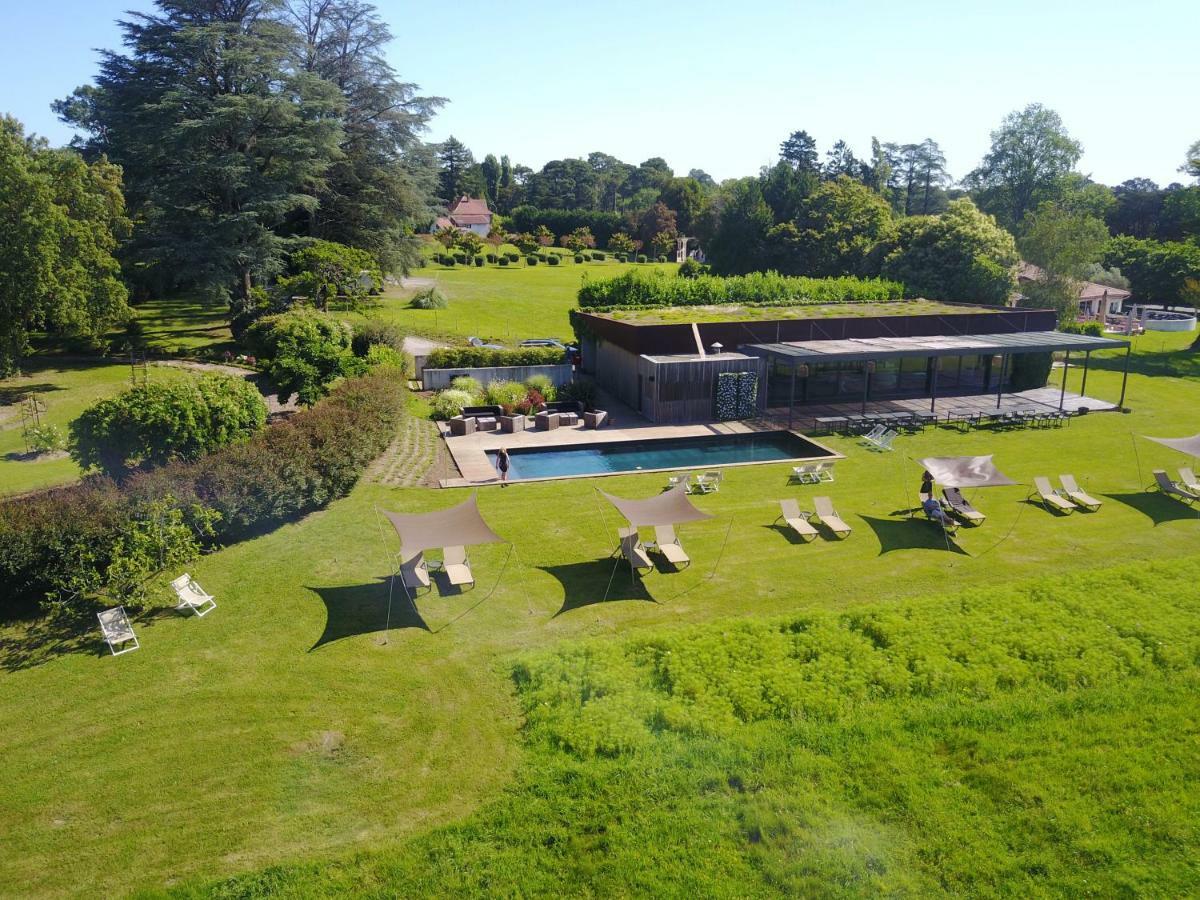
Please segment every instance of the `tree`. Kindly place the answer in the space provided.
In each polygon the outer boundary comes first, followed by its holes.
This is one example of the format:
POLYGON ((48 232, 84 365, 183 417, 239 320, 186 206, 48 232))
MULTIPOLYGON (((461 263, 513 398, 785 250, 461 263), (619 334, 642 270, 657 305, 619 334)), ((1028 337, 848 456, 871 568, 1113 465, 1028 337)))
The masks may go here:
POLYGON ((1166 195, 1153 180, 1142 178, 1128 180, 1113 188, 1115 202, 1105 219, 1110 230, 1115 234, 1124 234, 1139 238, 1156 237, 1160 217, 1166 195))
POLYGON ((1196 186, 1165 192, 1157 234, 1161 239, 1178 241, 1190 239, 1200 240, 1200 186, 1196 186))
POLYGON ((573 252, 578 253, 596 247, 596 241, 589 228, 585 226, 574 229, 571 233, 562 236, 561 241, 562 245, 573 252))
POLYGON ((287 296, 300 295, 309 297, 312 303, 320 309, 326 309, 330 300, 344 296, 353 308, 374 289, 382 288, 382 272, 372 256, 365 251, 328 241, 316 241, 291 256, 290 267, 295 274, 279 279, 276 289, 287 296))
POLYGON ((526 232, 521 232, 509 236, 510 242, 517 248, 520 253, 527 256, 539 249, 542 245, 537 237, 530 233, 526 232))
POLYGON ((636 237, 642 241, 643 246, 654 247, 657 237, 661 234, 670 234, 672 243, 678 232, 677 222, 675 212, 660 201, 656 203, 644 212, 638 221, 636 233, 636 237))
POLYGON ((662 231, 654 235, 651 245, 656 255, 661 256, 669 256, 676 246, 677 235, 674 232, 662 231))
POLYGON ((439 195, 448 205, 464 195, 473 196, 482 195, 482 179, 478 176, 474 157, 470 150, 454 136, 451 136, 438 147, 439 179, 438 183, 439 195))
POLYGON ((470 259, 482 253, 484 245, 484 240, 478 235, 470 231, 459 231, 457 235, 455 245, 470 259))
POLYGON ((746 177, 730 186, 728 197, 720 213, 714 233, 708 244, 707 255, 715 273, 721 275, 741 274, 763 269, 768 261, 767 234, 774 224, 771 211, 764 198, 758 179, 746 177))
POLYGON ((579 159, 551 160, 545 164, 540 172, 530 176, 527 181, 525 193, 527 202, 541 208, 566 209, 596 209, 599 193, 597 176, 589 164, 579 159))
POLYGON ((704 204, 704 193, 701 184, 695 179, 688 177, 672 177, 665 181, 660 192, 660 201, 676 213, 677 227, 681 233, 690 234, 695 220, 704 204))
POLYGON ((1200 181, 1200 140, 1198 140, 1189 147, 1185 158, 1185 162, 1180 171, 1190 175, 1200 181))
POLYGON ((193 460, 220 447, 249 438, 266 424, 267 407, 255 387, 244 378, 208 373, 197 379, 140 385, 92 406, 71 424, 71 457, 85 470, 97 468, 115 477, 123 474, 132 466, 158 465, 178 459, 193 460))
POLYGON ((759 178, 763 198, 771 210, 775 221, 786 221, 794 219, 800 214, 805 200, 809 197, 820 183, 819 177, 814 171, 797 169, 782 160, 773 166, 762 171, 759 178))
POLYGON ((820 169, 815 140, 805 131, 801 130, 792 133, 780 146, 780 155, 793 169, 803 172, 818 173, 820 169))
POLYGON ((1027 212, 1034 209, 1043 201, 1058 199, 1063 178, 1072 170, 1082 154, 1082 145, 1070 137, 1057 113, 1038 104, 1031 104, 1022 110, 1010 113, 991 135, 992 145, 979 167, 970 173, 965 181, 982 209, 996 216, 1002 225, 1013 228, 1021 222, 1027 212))
POLYGON ((949 180, 945 166, 945 158, 937 143, 928 138, 921 142, 900 145, 891 143, 882 145, 888 159, 889 179, 888 183, 894 208, 905 215, 927 215, 939 212, 944 208, 946 199, 943 187, 949 180))
POLYGON ((138 226, 128 253, 129 262, 164 273, 162 280, 248 301, 254 285, 280 272, 288 246, 284 232, 291 221, 311 216, 320 203, 314 192, 324 185, 333 163, 341 157, 343 98, 336 86, 302 66, 295 30, 273 17, 279 4, 265 0, 217 3, 206 0, 158 0, 159 14, 132 13, 121 25, 128 54, 104 52, 95 90, 82 90, 55 107, 64 120, 92 133, 84 148, 88 153, 105 153, 123 169, 131 209, 136 211, 138 226))
POLYGON ((1056 309, 1062 322, 1073 322, 1079 315, 1079 295, 1082 283, 1091 266, 1100 260, 1109 238, 1108 232, 1102 221, 1092 216, 1071 211, 1051 202, 1043 202, 1034 213, 1027 215, 1019 245, 1022 255, 1041 269, 1038 277, 1023 288, 1032 305, 1056 309))
POLYGON ((544 224, 538 225, 534 232, 534 236, 539 246, 544 247, 553 246, 555 239, 555 234, 544 224))
POLYGON ((627 254, 633 253, 635 248, 632 238, 626 232, 617 232, 612 235, 607 246, 609 251, 616 254, 622 253, 627 254))
POLYGON ((875 274, 877 265, 872 252, 880 242, 890 236, 892 225, 892 213, 886 201, 862 184, 844 176, 839 176, 836 180, 822 183, 805 202, 795 224, 799 234, 795 248, 804 260, 799 270, 814 276, 860 275, 875 274))
POLYGON ((1018 258, 1014 238, 998 225, 993 217, 979 211, 968 198, 950 201, 945 212, 934 216, 913 216, 900 221, 894 239, 888 244, 881 271, 883 277, 904 283, 908 295, 938 300, 975 302, 1002 305, 1007 303, 1015 287, 1015 268, 1018 258))
POLYGON ((265 370, 277 389, 279 401, 286 402, 295 394, 301 403, 311 406, 327 393, 332 382, 340 376, 359 374, 365 370, 365 364, 352 353, 353 330, 346 324, 326 314, 310 309, 298 308, 284 313, 266 316, 256 321, 245 333, 244 340, 247 347, 265 363, 265 370))
POLYGON ((497 205, 501 172, 501 166, 494 154, 488 153, 480 166, 484 182, 486 198, 491 208, 495 209, 497 205))
POLYGON ((1124 275, 1129 278, 1134 295, 1139 302, 1171 305, 1187 301, 1192 295, 1189 289, 1189 281, 1200 281, 1200 246, 1190 242, 1164 242, 1120 236, 1111 240, 1106 249, 1103 262, 1106 266, 1119 268, 1124 275))
POLYGON ((113 255, 119 239, 128 232, 119 169, 102 158, 89 165, 72 150, 51 150, 44 142, 25 138, 21 124, 6 116, 0 120, 0 244, 0 375, 9 375, 28 349, 29 332, 36 330, 95 339, 129 315, 126 290, 120 280, 118 264, 113 255))
POLYGON ((434 233, 434 239, 448 251, 457 243, 459 231, 454 227, 450 225, 438 229, 434 233))
POLYGON ((822 170, 824 177, 828 179, 833 179, 842 175, 857 179, 861 177, 863 169, 863 164, 855 156, 846 141, 839 139, 826 154, 826 160, 822 170))

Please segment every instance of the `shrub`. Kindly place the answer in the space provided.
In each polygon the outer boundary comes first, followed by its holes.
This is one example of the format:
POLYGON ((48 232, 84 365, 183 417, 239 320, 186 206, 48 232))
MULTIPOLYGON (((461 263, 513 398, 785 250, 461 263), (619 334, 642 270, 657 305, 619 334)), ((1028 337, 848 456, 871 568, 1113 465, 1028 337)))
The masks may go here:
POLYGON ((413 297, 410 302, 411 307, 424 310, 443 309, 448 308, 448 299, 435 287, 431 286, 418 292, 413 297))
POLYGON ((615 255, 618 262, 624 263, 628 261, 628 255, 624 253, 617 253, 615 255))
POLYGON ((583 403, 586 409, 595 409, 597 391, 594 382, 582 380, 574 380, 557 388, 557 399, 561 401, 577 401, 583 403))
POLYGON ((1048 380, 1052 365, 1052 353, 1045 353, 1032 352, 1013 354, 1011 358, 1011 390, 1016 391, 1024 391, 1044 387, 1048 380))
POLYGON ((372 346, 386 346, 400 353, 404 352, 404 336, 394 324, 378 319, 370 318, 356 324, 351 344, 352 351, 356 356, 365 357, 372 346))
POLYGON ((395 369, 402 375, 406 375, 408 371, 407 357, 401 352, 390 346, 382 344, 374 344, 369 347, 365 360, 368 368, 373 368, 383 366, 395 369))
POLYGON ((664 255, 660 255, 655 259, 659 263, 664 263, 668 262, 668 257, 664 255))
POLYGON ((478 255, 473 258, 474 265, 477 267, 483 267, 485 264, 485 260, 482 255, 478 255))
POLYGON ((507 267, 510 261, 507 256, 500 257, 498 262, 499 266, 503 267, 507 267))
POLYGON ((524 385, 511 381, 496 381, 488 384, 484 393, 484 403, 491 405, 498 405, 504 408, 509 413, 525 398, 527 391, 524 385))
POLYGON ((556 254, 549 254, 545 259, 548 265, 555 266, 559 265, 561 260, 560 256, 556 254))
POLYGON ((65 449, 67 445, 66 437, 58 426, 51 424, 41 424, 33 426, 29 429, 27 439, 33 453, 38 454, 54 452, 65 449))
POLYGON ((455 259, 451 256, 448 255, 443 257, 441 261, 443 266, 450 267, 455 267, 455 259))
POLYGON ((561 364, 564 360, 564 355, 561 350, 551 347, 530 347, 497 350, 473 347, 461 347, 459 348, 439 348, 432 350, 427 359, 426 366, 432 369, 484 368, 506 366, 528 366, 561 364))
POLYGON ((486 256, 486 261, 490 264, 496 264, 498 261, 498 257, 496 253, 487 253, 486 256))
POLYGON ((606 258, 606 254, 602 251, 593 251, 591 254, 592 259, 596 261, 604 261, 606 258))
POLYGON ((581 254, 576 254, 573 258, 574 263, 581 264, 585 262, 585 257, 581 254))
POLYGON ((537 391, 547 402, 555 400, 556 395, 556 389, 553 382, 547 375, 536 374, 527 378, 524 383, 526 388, 532 391, 537 391))
POLYGON ((267 408, 256 388, 243 378, 208 373, 198 379, 141 385, 92 406, 71 424, 72 456, 84 470, 96 468, 114 476, 123 475, 131 465, 162 464, 175 459, 195 459, 222 446, 247 439, 265 424, 267 408))
POLYGON ((468 260, 468 256, 464 253, 455 253, 454 258, 455 262, 459 264, 467 264, 468 260))
POLYGON ((709 268, 695 259, 689 258, 680 264, 677 275, 683 278, 695 278, 708 273, 709 268))
POLYGON ((432 414, 434 419, 448 419, 461 414, 464 407, 475 404, 475 399, 469 392, 453 389, 440 391, 434 399, 432 406, 433 410, 432 414))
POLYGON ((521 257, 519 253, 511 251, 505 254, 510 263, 514 263, 519 262, 521 257))
POLYGON ((311 405, 327 393, 330 385, 337 377, 362 373, 362 364, 351 352, 352 332, 348 325, 315 310, 295 309, 285 313, 264 317, 253 324, 244 334, 244 342, 255 356, 266 361, 265 370, 277 388, 279 399, 285 403, 295 394, 304 405, 311 405))
POLYGON ((638 254, 636 257, 636 262, 639 263, 643 263, 643 264, 648 262, 648 257, 644 254, 638 254))
POLYGON ((1059 330, 1066 333, 1080 334, 1100 337, 1104 335, 1104 327, 1099 321, 1090 321, 1081 323, 1070 323, 1060 326, 1059 330))
POLYGON ((476 403, 483 398, 483 388, 480 382, 476 378, 465 375, 461 375, 452 379, 451 384, 451 389, 464 392, 470 395, 476 403))
POLYGON ((536 255, 530 255, 526 257, 526 262, 528 266, 536 266, 539 260, 536 255))

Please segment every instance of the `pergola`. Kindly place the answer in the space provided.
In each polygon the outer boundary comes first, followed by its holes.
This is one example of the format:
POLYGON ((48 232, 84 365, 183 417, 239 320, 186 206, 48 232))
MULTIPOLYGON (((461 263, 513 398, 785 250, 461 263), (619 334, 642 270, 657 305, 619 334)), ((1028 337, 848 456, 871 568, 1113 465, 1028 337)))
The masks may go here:
MULTIPOLYGON (((997 409, 1000 405, 1010 356, 1023 353, 1065 351, 1068 366, 1072 353, 1082 352, 1085 358, 1081 394, 1085 391, 1091 352, 1096 350, 1124 348, 1126 352, 1119 408, 1124 406, 1131 348, 1130 342, 1097 336, 1048 331, 969 335, 950 335, 805 341, 743 345, 740 349, 743 353, 767 358, 770 362, 780 362, 791 369, 789 405, 789 420, 795 403, 797 377, 806 377, 809 364, 861 362, 865 373, 863 399, 865 405, 870 382, 868 364, 882 360, 962 356, 972 354, 1001 356, 1001 370, 997 395, 997 409)), ((934 365, 930 389, 930 411, 934 411, 937 398, 937 367, 934 365)), ((1065 405, 1066 377, 1064 373, 1059 409, 1065 405)))

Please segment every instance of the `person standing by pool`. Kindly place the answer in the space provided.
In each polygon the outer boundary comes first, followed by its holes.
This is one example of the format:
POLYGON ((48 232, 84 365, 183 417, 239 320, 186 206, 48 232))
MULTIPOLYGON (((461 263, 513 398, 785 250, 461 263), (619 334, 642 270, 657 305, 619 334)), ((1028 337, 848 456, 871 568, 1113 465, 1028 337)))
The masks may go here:
POLYGON ((934 478, 930 472, 927 470, 923 473, 919 495, 922 501, 928 497, 932 497, 934 489, 934 478))
POLYGON ((499 473, 502 486, 506 486, 510 462, 509 458, 509 454, 506 448, 502 448, 498 451, 497 458, 497 466, 499 473))

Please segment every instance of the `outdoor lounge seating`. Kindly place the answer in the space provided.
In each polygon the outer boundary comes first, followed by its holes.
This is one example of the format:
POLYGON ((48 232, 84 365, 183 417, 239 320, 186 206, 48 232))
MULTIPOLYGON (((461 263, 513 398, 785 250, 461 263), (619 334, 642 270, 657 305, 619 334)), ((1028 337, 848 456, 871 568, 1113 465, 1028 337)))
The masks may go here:
POLYGON ((932 504, 927 507, 923 504, 921 509, 925 516, 926 520, 937 526, 946 534, 953 535, 957 533, 960 524, 954 519, 948 515, 943 506, 939 504, 935 506, 932 504))
POLYGON ((815 515, 819 522, 839 539, 847 537, 851 532, 851 527, 842 520, 828 497, 815 497, 814 502, 815 515))
POLYGON ((114 657, 138 649, 140 645, 129 621, 123 606, 118 606, 98 613, 98 618, 104 639, 114 657), (132 646, 123 646, 131 642, 132 646))
POLYGON ((187 572, 171 582, 171 586, 179 601, 176 609, 185 612, 190 611, 201 617, 216 608, 215 599, 201 588, 187 572))
POLYGON ((818 463, 816 471, 816 480, 819 482, 834 482, 834 467, 835 463, 832 461, 818 463))
POLYGON ((970 504, 962 494, 960 488, 948 487, 943 490, 943 495, 953 514, 966 524, 970 526, 979 526, 986 520, 986 516, 970 504))
POLYGON ((685 487, 685 491, 690 493, 692 489, 692 485, 691 480, 693 476, 689 473, 683 473, 668 476, 667 485, 668 490, 672 489, 683 483, 685 487))
POLYGON ((677 568, 683 568, 691 564, 691 560, 682 547, 671 524, 655 526, 655 548, 666 560, 677 568))
POLYGON ((1097 511, 1101 507, 1102 502, 1092 497, 1080 489, 1073 475, 1059 475, 1063 490, 1067 498, 1081 508, 1091 512, 1097 511))
POLYGON ((464 436, 476 433, 476 421, 474 417, 455 416, 449 420, 450 434, 453 436, 464 436))
POLYGON ((1200 493, 1191 492, 1185 487, 1171 480, 1164 470, 1154 470, 1156 485, 1163 494, 1174 497, 1186 503, 1190 504, 1200 500, 1200 493))
POLYGON ((547 431, 557 429, 560 423, 559 413, 555 413, 543 411, 535 414, 535 424, 536 430, 543 431, 547 431))
POLYGON ((1064 514, 1071 514, 1078 508, 1074 502, 1058 493, 1052 486, 1048 478, 1040 475, 1034 479, 1035 491, 1044 506, 1048 509, 1064 514))
POLYGON ((496 418, 504 414, 503 406, 495 405, 482 405, 478 406, 465 406, 462 411, 463 418, 479 418, 483 417, 496 418))
POLYGON ((783 499, 779 501, 781 512, 775 521, 777 522, 781 519, 805 542, 811 541, 818 536, 818 532, 809 521, 810 514, 801 511, 796 499, 783 499))
POLYGON ((500 416, 499 419, 501 431, 505 433, 513 433, 525 431, 527 426, 527 419, 525 415, 517 413, 516 414, 500 416))
POLYGON ((641 541, 636 527, 623 527, 619 529, 620 543, 620 551, 625 560, 629 562, 633 571, 637 572, 643 569, 649 571, 653 569, 653 565, 641 541))
POLYGON ((441 569, 446 575, 450 584, 455 586, 468 585, 474 585, 474 579, 467 555, 465 546, 449 546, 444 548, 441 569))
POLYGON ((584 426, 588 429, 598 429, 607 423, 608 417, 608 413, 602 409, 584 412, 584 426))
POLYGON ((413 591, 430 588, 430 579, 427 564, 424 557, 423 551, 419 551, 414 555, 406 559, 403 548, 400 554, 401 562, 399 573, 405 588, 413 591))
POLYGON ((1193 493, 1200 494, 1200 483, 1190 467, 1181 467, 1179 470, 1180 479, 1179 483, 1187 490, 1193 493))
POLYGON ((792 467, 792 473, 789 480, 792 480, 802 484, 807 483, 815 483, 819 480, 817 473, 818 465, 810 463, 792 467))
POLYGON ((719 491, 723 476, 722 472, 718 471, 710 471, 702 474, 696 478, 695 489, 700 493, 705 494, 719 491))

